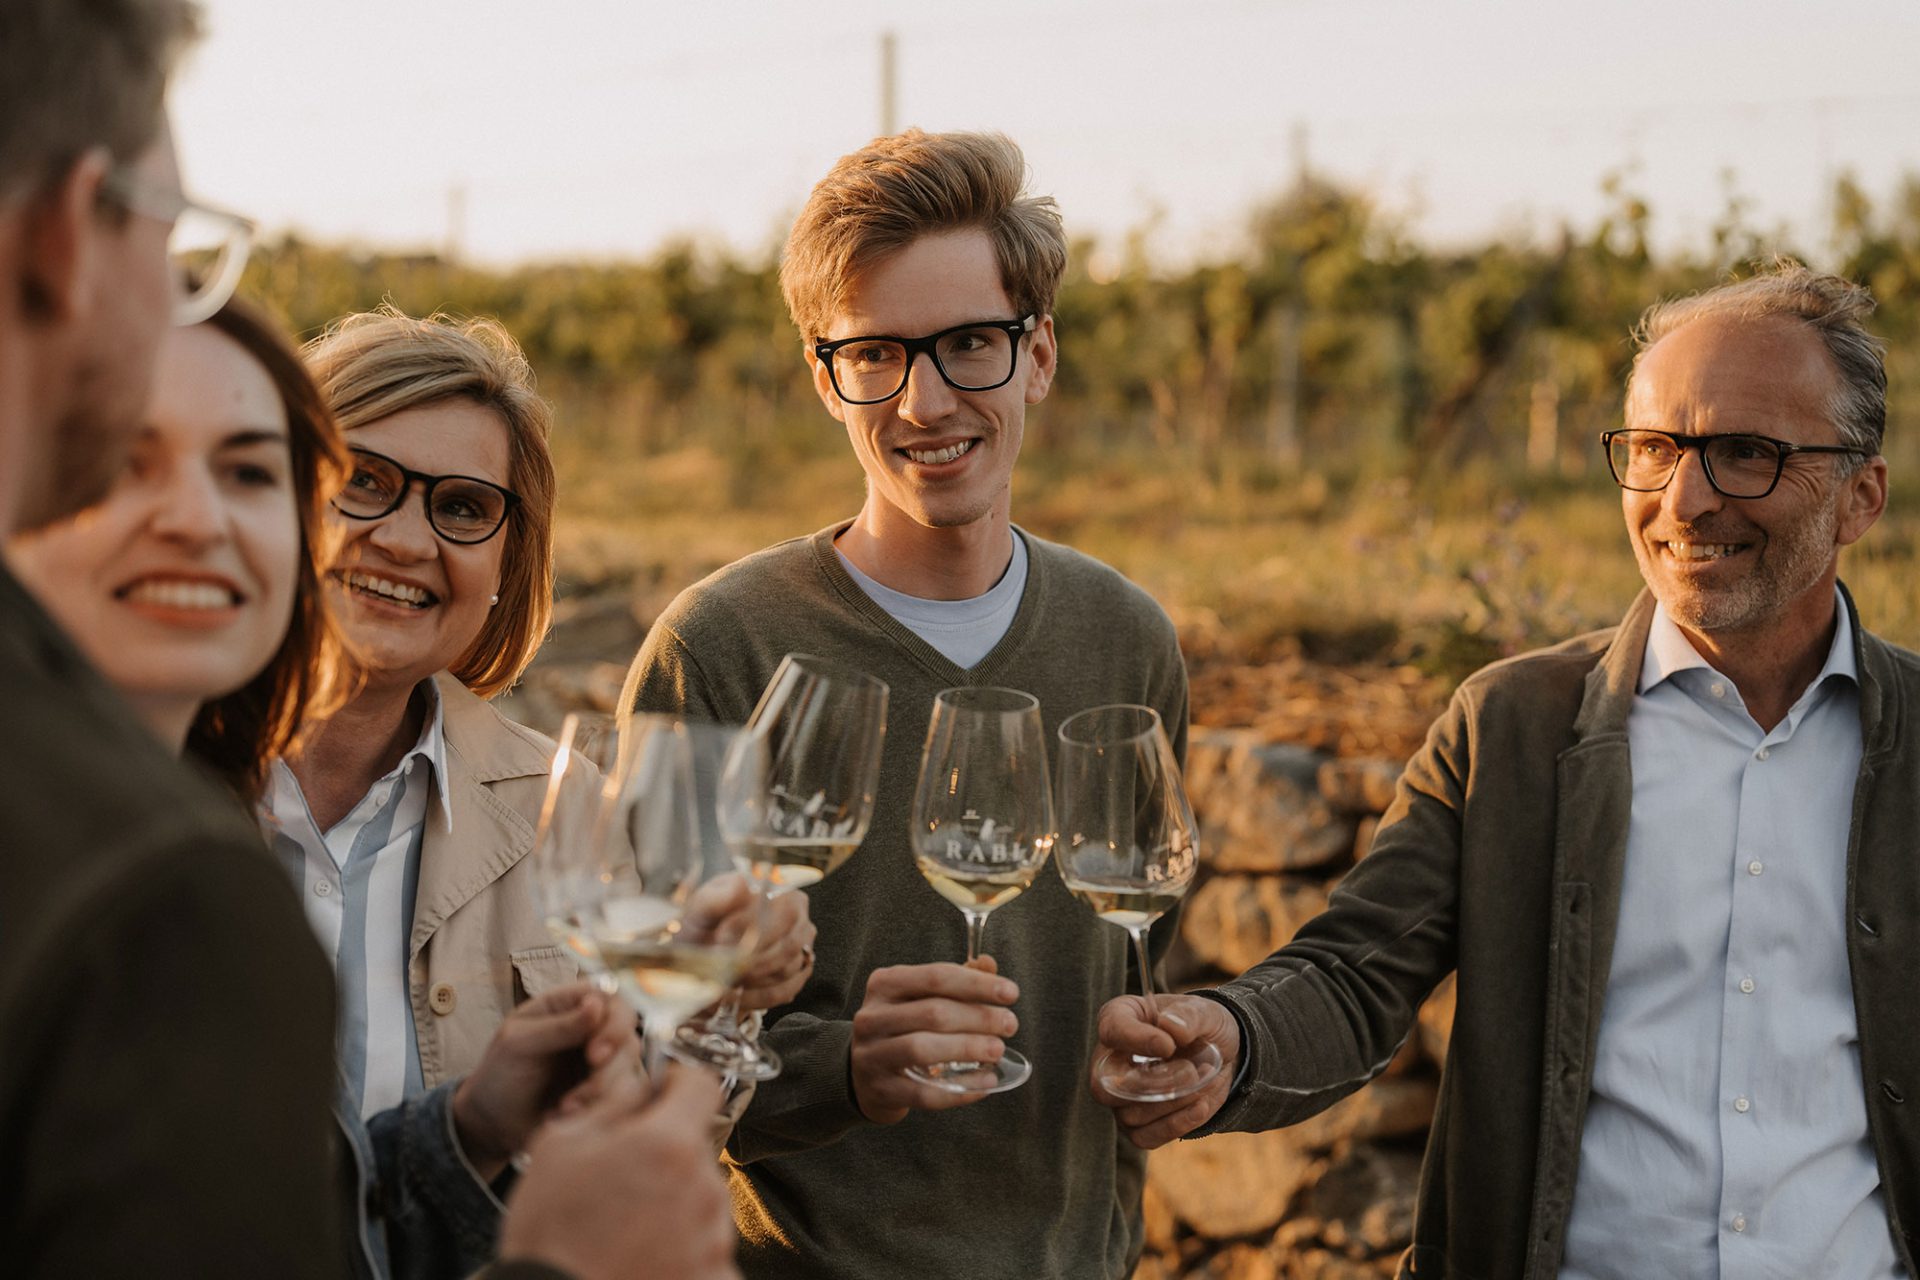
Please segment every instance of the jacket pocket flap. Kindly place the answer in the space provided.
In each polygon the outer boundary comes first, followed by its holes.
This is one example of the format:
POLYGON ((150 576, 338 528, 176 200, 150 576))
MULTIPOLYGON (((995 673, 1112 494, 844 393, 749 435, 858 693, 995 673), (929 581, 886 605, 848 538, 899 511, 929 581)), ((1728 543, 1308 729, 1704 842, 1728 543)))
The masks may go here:
POLYGON ((516 1004, 540 995, 554 988, 579 980, 582 975, 575 961, 559 946, 553 945, 512 952, 509 957, 514 971, 516 1004))

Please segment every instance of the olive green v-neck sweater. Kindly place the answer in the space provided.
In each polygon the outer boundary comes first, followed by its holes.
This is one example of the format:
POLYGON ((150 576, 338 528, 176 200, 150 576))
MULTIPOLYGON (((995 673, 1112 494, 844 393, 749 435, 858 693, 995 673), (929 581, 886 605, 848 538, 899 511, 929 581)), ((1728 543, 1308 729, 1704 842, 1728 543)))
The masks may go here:
MULTIPOLYGON (((1030 552, 1029 576, 1018 612, 1002 641, 974 668, 962 670, 881 609, 847 575, 832 546, 844 523, 745 557, 683 592, 654 625, 629 675, 625 700, 638 708, 744 722, 784 654, 809 652, 870 672, 890 685, 888 732, 871 828, 859 850, 834 874, 806 890, 818 932, 816 973, 794 1003, 772 1012, 765 1036, 786 1063, 782 1076, 762 1086, 729 1145, 728 1159, 747 1277, 1021 1280, 1127 1277, 1140 1251, 1143 1158, 1085 1086, 1100 1005, 1137 984, 1124 931, 1095 919, 1050 870, 987 921, 985 949, 1021 988, 1013 1046, 1035 1065, 1023 1086, 951 1112, 914 1112, 892 1127, 866 1122, 854 1102, 848 1073, 852 1022, 874 968, 964 958, 964 919, 915 870, 906 827, 934 695, 958 684, 1018 687, 1038 697, 1051 752, 1058 723, 1085 707, 1126 701, 1156 707, 1184 760, 1188 712, 1186 674, 1170 619, 1146 593, 1097 560, 1021 532, 1030 552)), ((1156 960, 1171 934, 1172 916, 1155 928, 1156 960)))

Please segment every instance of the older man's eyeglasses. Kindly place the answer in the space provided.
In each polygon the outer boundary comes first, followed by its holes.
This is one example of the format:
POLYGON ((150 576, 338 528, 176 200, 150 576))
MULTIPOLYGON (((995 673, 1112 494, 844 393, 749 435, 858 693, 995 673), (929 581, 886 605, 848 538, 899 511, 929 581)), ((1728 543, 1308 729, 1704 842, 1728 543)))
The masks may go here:
POLYGON ((377 520, 399 509, 416 482, 421 485, 426 516, 432 531, 451 544, 482 544, 497 534, 522 499, 512 491, 483 479, 459 475, 431 475, 413 470, 384 455, 356 447, 351 449, 353 469, 347 484, 332 502, 341 515, 358 520, 377 520))
POLYGON ((1748 499, 1765 497, 1774 490, 1788 458, 1800 453, 1869 456, 1869 451, 1851 446, 1800 445, 1757 434, 1680 435, 1649 429, 1624 429, 1605 432, 1600 436, 1614 478, 1621 487, 1634 492, 1657 492, 1668 487, 1686 450, 1699 449, 1705 474, 1713 489, 1726 497, 1748 499))
POLYGON ((973 392, 997 389, 1010 381, 1016 369, 1020 337, 1035 330, 1038 316, 1030 314, 1018 320, 971 322, 916 339, 889 335, 868 335, 814 343, 815 356, 828 368, 835 393, 848 404, 878 404, 903 392, 913 363, 920 354, 928 355, 941 378, 956 390, 973 392))
POLYGON ((244 271, 254 235, 254 224, 244 217, 194 202, 177 189, 154 183, 124 166, 109 171, 101 186, 102 197, 127 211, 171 225, 167 249, 181 287, 172 311, 172 322, 179 327, 199 323, 214 315, 232 296, 244 271))

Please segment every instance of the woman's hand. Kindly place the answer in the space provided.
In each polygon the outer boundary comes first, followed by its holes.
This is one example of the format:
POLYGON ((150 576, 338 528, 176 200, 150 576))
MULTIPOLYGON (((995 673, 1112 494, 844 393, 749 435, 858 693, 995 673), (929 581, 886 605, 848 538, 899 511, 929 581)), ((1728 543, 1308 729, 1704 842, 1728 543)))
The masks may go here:
POLYGON ((498 1028, 475 1069, 457 1086, 450 1106, 462 1151, 485 1180, 494 1180, 547 1116, 576 1110, 602 1093, 612 1075, 638 1073, 641 1058, 633 1011, 623 1002, 582 981, 549 991, 518 1006, 498 1028))

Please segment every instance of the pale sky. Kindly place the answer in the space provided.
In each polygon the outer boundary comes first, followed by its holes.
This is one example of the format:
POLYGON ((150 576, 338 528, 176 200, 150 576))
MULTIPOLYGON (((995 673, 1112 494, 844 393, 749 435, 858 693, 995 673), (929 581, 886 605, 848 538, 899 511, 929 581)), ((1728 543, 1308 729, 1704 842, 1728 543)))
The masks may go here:
POLYGON ((673 236, 757 252, 775 244, 814 179, 880 128, 880 32, 898 34, 898 124, 1004 130, 1024 146, 1037 188, 1058 196, 1071 230, 1110 241, 1151 222, 1153 248, 1172 261, 1230 251, 1249 208, 1288 184, 1299 130, 1315 170, 1368 191, 1433 244, 1595 220, 1602 175, 1619 169, 1652 203, 1663 242, 1703 242, 1731 179, 1761 227, 1792 226, 1808 250, 1821 248, 1832 175, 1849 169, 1878 197, 1920 164, 1920 6, 1909 0, 1614 0, 1606 4, 1537 0, 974 0, 964 3, 659 3, 655 0, 204 0, 210 34, 179 77, 173 103, 189 182, 197 195, 313 238, 412 249, 442 247, 454 233, 466 255, 486 262, 645 255, 673 236))

